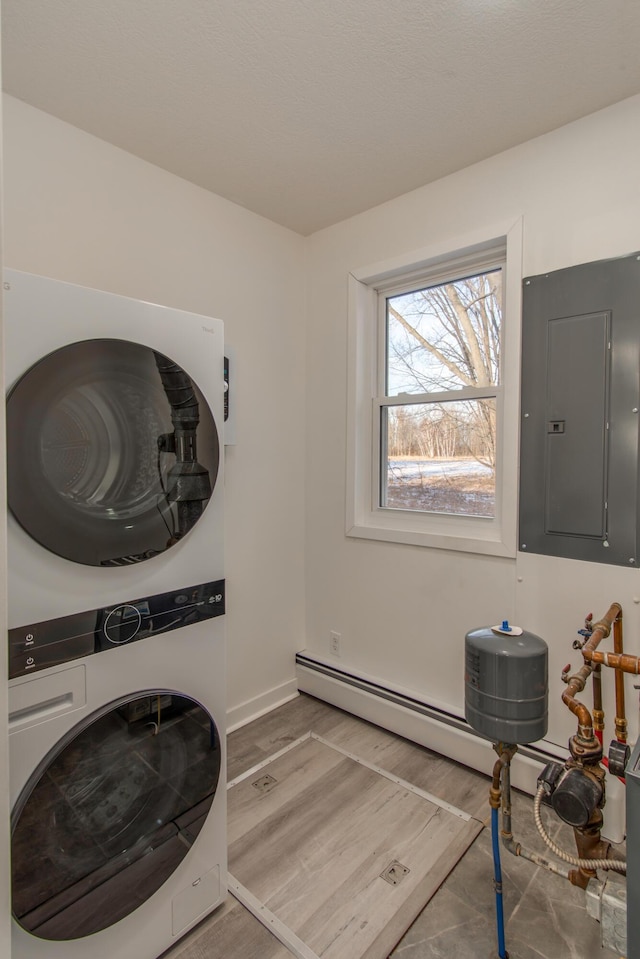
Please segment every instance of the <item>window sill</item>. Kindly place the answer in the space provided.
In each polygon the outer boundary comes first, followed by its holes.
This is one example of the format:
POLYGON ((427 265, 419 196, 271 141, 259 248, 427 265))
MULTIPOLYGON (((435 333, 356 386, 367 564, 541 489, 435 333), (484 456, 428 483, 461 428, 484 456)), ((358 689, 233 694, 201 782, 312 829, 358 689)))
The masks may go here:
POLYGON ((417 517, 411 514, 403 525, 401 511, 389 515, 380 513, 372 514, 369 522, 356 523, 347 528, 346 535, 350 537, 439 549, 510 558, 516 558, 516 543, 505 543, 493 523, 489 521, 463 519, 457 524, 447 517, 435 517, 443 520, 440 531, 434 531, 434 516, 425 514, 424 520, 430 524, 430 530, 420 529, 416 522, 417 517))

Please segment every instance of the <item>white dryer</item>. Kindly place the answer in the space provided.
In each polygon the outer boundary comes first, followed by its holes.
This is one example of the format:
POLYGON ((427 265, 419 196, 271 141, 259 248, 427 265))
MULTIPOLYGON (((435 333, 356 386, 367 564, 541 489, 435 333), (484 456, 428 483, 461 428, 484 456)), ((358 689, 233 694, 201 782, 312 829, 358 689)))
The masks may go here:
POLYGON ((5 288, 9 528, 10 778, 12 805, 13 959, 153 959, 226 897, 225 676, 222 464, 223 393, 223 330, 221 321, 7 270, 5 288))

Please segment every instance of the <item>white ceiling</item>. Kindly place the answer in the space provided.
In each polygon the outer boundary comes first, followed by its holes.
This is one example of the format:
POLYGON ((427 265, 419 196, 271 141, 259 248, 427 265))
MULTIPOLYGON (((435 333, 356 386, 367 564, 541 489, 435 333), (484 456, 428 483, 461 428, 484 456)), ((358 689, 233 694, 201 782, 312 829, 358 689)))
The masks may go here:
POLYGON ((3 84, 6 92, 297 232, 308 234, 620 100, 640 91, 640 2, 636 0, 2 0, 3 84))

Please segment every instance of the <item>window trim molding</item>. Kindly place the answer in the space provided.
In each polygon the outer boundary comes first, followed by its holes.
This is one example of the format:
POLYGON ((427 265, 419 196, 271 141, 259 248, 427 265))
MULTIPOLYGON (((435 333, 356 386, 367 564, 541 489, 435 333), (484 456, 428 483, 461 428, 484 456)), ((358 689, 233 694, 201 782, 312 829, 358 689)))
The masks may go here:
POLYGON ((346 534, 351 537, 515 558, 517 541, 517 482, 518 460, 523 231, 523 218, 519 217, 402 256, 353 271, 349 276, 346 485, 346 534), (501 245, 505 250, 504 317, 502 376, 498 411, 502 424, 498 438, 496 488, 496 518, 492 519, 380 508, 374 504, 374 483, 376 455, 375 446, 379 350, 378 345, 378 292, 391 288, 395 277, 408 283, 428 271, 437 278, 440 264, 445 275, 449 266, 471 268, 501 245))

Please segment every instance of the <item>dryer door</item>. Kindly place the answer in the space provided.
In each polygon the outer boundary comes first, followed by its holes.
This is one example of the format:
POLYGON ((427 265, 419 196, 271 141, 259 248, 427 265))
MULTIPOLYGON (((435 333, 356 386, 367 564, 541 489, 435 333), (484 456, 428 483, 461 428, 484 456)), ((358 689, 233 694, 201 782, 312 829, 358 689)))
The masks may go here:
POLYGON ((7 409, 9 507, 28 534, 47 549, 74 562, 94 566, 116 566, 143 561, 169 548, 186 535, 202 515, 215 485, 219 462, 219 440, 213 416, 200 391, 189 375, 170 359, 141 344, 115 339, 94 339, 71 344, 47 356, 25 373, 9 394, 7 409))
POLYGON ((221 744, 213 718, 193 699, 164 690, 151 690, 102 709, 74 731, 43 762, 26 785, 15 806, 12 818, 12 898, 14 918, 25 930, 42 939, 59 941, 84 937, 104 929, 133 912, 165 882, 188 853, 211 807, 220 778, 221 744))

